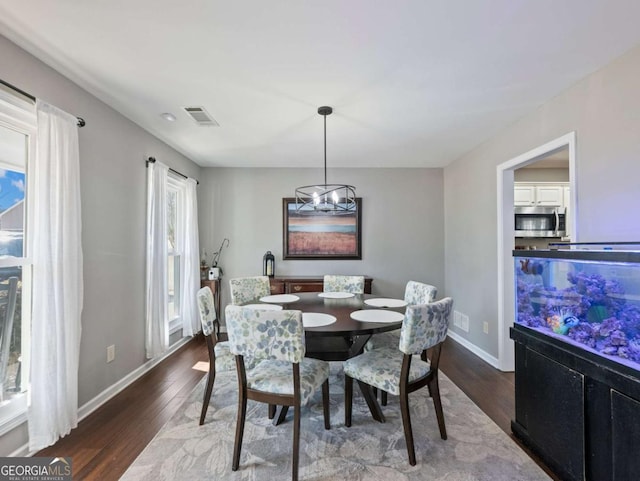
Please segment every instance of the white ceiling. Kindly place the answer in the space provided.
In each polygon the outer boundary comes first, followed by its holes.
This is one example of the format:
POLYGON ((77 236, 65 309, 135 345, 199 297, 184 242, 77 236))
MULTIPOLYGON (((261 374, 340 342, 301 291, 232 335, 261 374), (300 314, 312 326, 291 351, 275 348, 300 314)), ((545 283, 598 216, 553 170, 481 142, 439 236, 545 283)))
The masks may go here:
POLYGON ((0 32, 202 166, 274 167, 279 166, 322 167, 322 119, 316 107, 329 104, 335 113, 327 118, 327 162, 330 167, 432 167, 445 166, 588 74, 640 43, 640 2, 636 0, 387 0, 243 0, 0 0, 0 32), (221 127, 198 127, 181 108, 204 105, 221 127), (164 112, 174 113, 178 120, 170 124, 159 116, 164 112))

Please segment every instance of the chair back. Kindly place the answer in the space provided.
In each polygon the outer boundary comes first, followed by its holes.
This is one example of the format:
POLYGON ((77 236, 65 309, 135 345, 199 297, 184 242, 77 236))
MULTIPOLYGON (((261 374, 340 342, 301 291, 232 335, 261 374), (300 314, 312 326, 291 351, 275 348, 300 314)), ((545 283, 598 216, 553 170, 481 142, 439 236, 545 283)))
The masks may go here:
POLYGON ((211 290, 207 285, 198 291, 197 295, 199 314, 203 332, 205 336, 215 335, 217 340, 219 329, 219 324, 216 313, 213 295, 211 290))
POLYGON ((305 340, 301 311, 295 310, 264 310, 231 305, 227 305, 225 315, 230 350, 234 355, 248 356, 260 359, 279 360, 295 363, 300 363, 305 355, 305 340))
POLYGON ((453 302, 452 298, 448 297, 430 304, 412 305, 407 306, 400 336, 399 349, 406 354, 420 354, 425 350, 435 346, 439 344, 445 340, 447 334, 453 302))
POLYGON ((231 298, 232 304, 237 305, 246 304, 258 300, 262 297, 270 295, 271 292, 269 278, 266 276, 254 276, 252 277, 234 278, 229 281, 231 298))
POLYGON ((364 294, 365 279, 364 276, 355 276, 333 275, 325 275, 323 281, 323 292, 346 292, 356 294, 364 294))
POLYGON ((437 294, 437 288, 431 285, 415 281, 409 281, 406 285, 404 298, 405 302, 409 305, 427 304, 433 302, 437 294))

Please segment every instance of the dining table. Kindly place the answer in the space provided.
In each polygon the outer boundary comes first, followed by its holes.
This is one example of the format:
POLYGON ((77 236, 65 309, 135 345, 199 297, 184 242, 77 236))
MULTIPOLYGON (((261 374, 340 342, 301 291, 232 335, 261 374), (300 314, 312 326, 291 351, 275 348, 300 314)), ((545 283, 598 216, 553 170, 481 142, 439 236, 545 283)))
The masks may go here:
MULTIPOLYGON (((401 329, 406 304, 403 300, 384 297, 372 294, 333 293, 317 292, 305 292, 303 293, 275 295, 262 297, 259 304, 250 304, 255 308, 278 308, 301 311, 305 333, 306 356, 327 361, 343 361, 362 353, 368 340, 376 334, 401 329)), ((359 386, 375 420, 384 422, 379 415, 380 409, 376 399, 370 391, 359 386)), ((288 409, 282 409, 274 421, 274 425, 284 421, 288 409)))
MULTIPOLYGON (((406 303, 399 299, 392 299, 370 294, 330 293, 306 292, 305 293, 274 295, 261 298, 262 307, 266 307, 270 304, 280 306, 284 309, 298 310, 302 311, 306 343, 306 356, 328 361, 343 361, 362 353, 366 343, 374 334, 401 329, 406 303)), ((253 307, 260 308, 261 304, 252 304, 253 307)))

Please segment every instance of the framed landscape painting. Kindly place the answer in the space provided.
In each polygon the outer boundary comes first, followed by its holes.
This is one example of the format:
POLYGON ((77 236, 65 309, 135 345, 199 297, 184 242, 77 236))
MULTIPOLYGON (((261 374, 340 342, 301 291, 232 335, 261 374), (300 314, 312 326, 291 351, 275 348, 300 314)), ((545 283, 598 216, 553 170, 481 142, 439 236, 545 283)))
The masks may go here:
POLYGON ((311 208, 303 214, 297 213, 295 198, 283 198, 283 259, 361 259, 361 230, 362 198, 356 198, 356 211, 351 213, 338 215, 321 212, 314 212, 311 208))

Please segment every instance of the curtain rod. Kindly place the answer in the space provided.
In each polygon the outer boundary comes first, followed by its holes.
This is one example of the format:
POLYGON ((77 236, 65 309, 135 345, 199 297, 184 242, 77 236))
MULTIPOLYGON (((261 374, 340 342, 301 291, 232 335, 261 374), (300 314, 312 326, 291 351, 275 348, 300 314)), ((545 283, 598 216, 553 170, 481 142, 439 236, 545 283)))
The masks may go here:
MULTIPOLYGON (((177 171, 171 168, 167 169, 171 172, 184 178, 186 179, 190 178, 188 176, 177 171)), ((155 163, 156 161, 157 160, 153 157, 149 157, 146 162, 146 166, 148 167, 148 164, 151 163, 155 163)), ((196 179, 195 178, 197 185, 199 185, 199 181, 196 179)))
MULTIPOLYGON (((0 78, 0 83, 35 102, 36 101, 36 97, 13 85, 1 79, 0 78)), ((78 127, 83 127, 87 124, 84 119, 80 117, 76 117, 77 119, 77 123, 78 127)))

